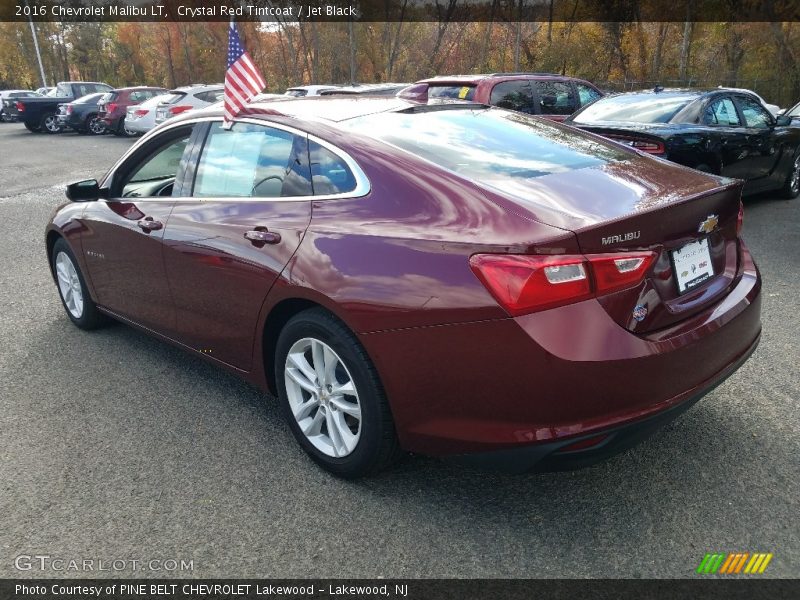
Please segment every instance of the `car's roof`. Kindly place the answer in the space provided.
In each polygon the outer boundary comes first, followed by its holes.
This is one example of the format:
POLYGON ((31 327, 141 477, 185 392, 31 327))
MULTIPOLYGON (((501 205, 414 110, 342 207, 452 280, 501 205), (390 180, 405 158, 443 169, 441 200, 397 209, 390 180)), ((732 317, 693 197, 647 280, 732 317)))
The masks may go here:
POLYGON ((165 89, 158 86, 130 86, 128 87, 115 88, 113 91, 116 92, 128 91, 145 90, 161 90, 165 89))
POLYGON ((440 84, 455 83, 476 84, 483 80, 492 79, 500 80, 513 79, 529 79, 546 80, 553 79, 564 80, 566 79, 584 81, 570 76, 551 73, 525 72, 510 72, 508 73, 461 74, 459 75, 442 75, 420 80, 415 83, 440 84))
POLYGON ((250 105, 250 110, 257 111, 261 108, 266 112, 277 112, 286 116, 304 119, 319 119, 334 122, 338 122, 366 115, 402 109, 419 105, 393 96, 325 96, 302 97, 284 100, 271 100, 263 103, 257 102, 250 105))
POLYGON ((293 86, 287 88, 287 90, 298 90, 313 91, 323 89, 332 89, 340 87, 340 86, 333 84, 319 84, 317 85, 293 86))

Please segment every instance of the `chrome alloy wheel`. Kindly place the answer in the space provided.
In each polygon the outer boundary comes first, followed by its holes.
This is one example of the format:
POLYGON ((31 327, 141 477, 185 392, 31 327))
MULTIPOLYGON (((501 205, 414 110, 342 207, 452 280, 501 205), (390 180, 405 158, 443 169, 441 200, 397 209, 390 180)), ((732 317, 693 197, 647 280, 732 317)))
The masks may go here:
POLYGON ((95 116, 89 121, 88 128, 91 133, 95 135, 99 135, 105 132, 106 126, 104 122, 99 117, 95 116))
POLYGON ((792 169, 791 177, 790 182, 790 188, 793 193, 797 193, 800 188, 800 154, 795 159, 792 169))
POLYGON ((56 115, 48 115, 44 120, 44 128, 50 133, 57 133, 61 131, 61 126, 58 120, 56 115))
POLYGON ((303 338, 294 343, 287 356, 285 367, 285 383, 290 409, 302 432, 312 445, 327 456, 341 458, 352 453, 359 441, 361 430, 361 406, 355 384, 345 364, 332 348, 323 342, 313 338, 303 338))
POLYGON ((83 316, 84 304, 81 285, 76 268, 68 255, 64 252, 59 252, 56 258, 55 264, 59 290, 62 298, 67 309, 74 318, 79 319, 83 316))

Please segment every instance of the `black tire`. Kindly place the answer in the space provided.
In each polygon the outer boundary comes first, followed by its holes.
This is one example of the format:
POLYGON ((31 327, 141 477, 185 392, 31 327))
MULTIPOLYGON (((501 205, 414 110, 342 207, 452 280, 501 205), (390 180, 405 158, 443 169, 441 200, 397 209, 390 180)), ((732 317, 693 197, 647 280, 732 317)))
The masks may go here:
POLYGON ((41 117, 39 126, 40 130, 48 134, 56 134, 61 132, 62 128, 55 113, 46 113, 41 117))
POLYGON ((389 406, 377 372, 366 352, 352 332, 335 316, 321 308, 316 308, 297 313, 285 326, 279 336, 276 349, 274 370, 278 393, 286 419, 297 441, 315 462, 333 474, 346 479, 354 479, 377 472, 388 467, 402 456, 389 406), (314 446, 302 431, 291 409, 286 385, 285 368, 288 354, 294 344, 308 337, 324 342, 336 353, 347 370, 357 390, 361 416, 358 440, 353 450, 345 456, 337 458, 324 453, 314 446))
POLYGON ((78 327, 85 330, 92 330, 107 324, 110 320, 107 316, 100 312, 90 296, 78 262, 68 245, 63 238, 59 238, 54 245, 51 257, 51 265, 60 299, 67 315, 72 322, 78 327), (62 253, 71 261, 77 275, 83 302, 83 309, 79 316, 74 315, 68 306, 59 283, 58 269, 57 264, 62 253))
POLYGON ((787 199, 796 199, 800 193, 800 146, 793 155, 792 159, 792 163, 783 185, 780 191, 780 197, 787 199))
POLYGON ((24 124, 25 128, 29 130, 31 132, 36 133, 40 132, 40 128, 37 126, 32 125, 27 122, 24 122, 24 124))

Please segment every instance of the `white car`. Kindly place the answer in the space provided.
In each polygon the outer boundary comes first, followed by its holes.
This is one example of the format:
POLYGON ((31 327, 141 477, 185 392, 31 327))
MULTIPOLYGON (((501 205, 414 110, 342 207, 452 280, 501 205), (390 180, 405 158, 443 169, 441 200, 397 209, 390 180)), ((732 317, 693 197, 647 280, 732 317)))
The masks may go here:
POLYGON ((323 91, 336 89, 341 86, 329 85, 310 85, 306 86, 300 86, 288 88, 284 95, 287 96, 297 97, 314 96, 319 96, 323 91))
POLYGON ((170 91, 167 97, 156 107, 155 124, 157 125, 174 116, 194 109, 203 108, 217 102, 223 98, 224 84, 215 84, 213 85, 196 85, 180 87, 170 91))
POLYGON ((771 113, 773 117, 777 117, 782 109, 777 105, 772 104, 768 103, 758 94, 751 90, 742 88, 734 88, 722 86, 717 86, 721 89, 725 89, 729 90, 736 91, 746 92, 758 98, 762 105, 771 113))
POLYGON ((151 130, 155 125, 156 110, 159 104, 166 101, 172 94, 162 94, 153 97, 137 105, 132 105, 127 108, 125 120, 125 127, 129 130, 138 134, 142 134, 151 130))

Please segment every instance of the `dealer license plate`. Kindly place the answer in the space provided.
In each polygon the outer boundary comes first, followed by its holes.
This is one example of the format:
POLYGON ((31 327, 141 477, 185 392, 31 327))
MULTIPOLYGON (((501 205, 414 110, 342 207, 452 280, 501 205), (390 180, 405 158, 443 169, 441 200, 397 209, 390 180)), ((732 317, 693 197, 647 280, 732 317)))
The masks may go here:
POLYGON ((674 266, 679 294, 687 292, 697 287, 707 280, 714 276, 713 266, 711 260, 708 239, 704 238, 687 244, 671 253, 674 266))

